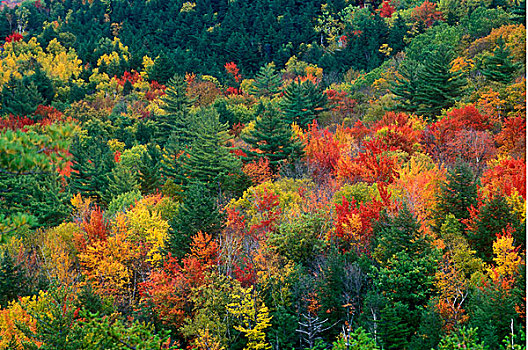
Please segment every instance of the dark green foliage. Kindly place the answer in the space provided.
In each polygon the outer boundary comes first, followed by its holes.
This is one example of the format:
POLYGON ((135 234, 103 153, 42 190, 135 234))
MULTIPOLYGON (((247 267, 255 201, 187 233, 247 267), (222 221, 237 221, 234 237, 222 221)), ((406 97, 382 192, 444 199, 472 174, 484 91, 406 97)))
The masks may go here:
POLYGON ((418 329, 423 308, 427 303, 433 292, 433 284, 439 256, 438 252, 432 245, 429 237, 421 234, 418 223, 405 204, 396 217, 382 219, 375 230, 379 239, 378 244, 374 252, 374 257, 382 264, 378 269, 377 287, 389 303, 381 313, 383 322, 388 322, 386 332, 394 333, 394 336, 384 337, 384 341, 389 341, 388 348, 400 348, 412 339, 410 338, 418 329))
POLYGON ((125 96, 129 94, 133 91, 133 86, 131 82, 127 79, 124 84, 123 87, 123 95, 125 96))
POLYGON ((270 166, 273 171, 277 171, 280 165, 285 161, 291 161, 299 157, 302 153, 302 145, 299 141, 295 139, 291 127, 285 122, 280 113, 271 103, 263 104, 261 103, 257 110, 258 116, 254 127, 247 136, 242 136, 243 140, 250 145, 252 149, 260 150, 259 152, 251 150, 243 150, 247 155, 247 160, 255 160, 259 158, 265 158, 269 160, 270 166))
POLYGON ((27 79, 19 79, 11 77, 7 84, 2 88, 2 92, 0 95, 0 115, 7 115, 11 114, 15 116, 29 116, 34 113, 38 105, 44 102, 44 100, 41 94, 39 93, 37 85, 33 82, 27 79))
POLYGON ((477 204, 477 187, 471 167, 467 163, 461 162, 457 162, 454 167, 447 172, 446 181, 440 185, 440 191, 438 205, 438 211, 437 215, 438 221, 443 220, 447 214, 451 213, 461 222, 464 220, 469 218, 469 213, 468 208, 477 204))
POLYGON ((164 103, 163 108, 165 114, 161 115, 156 115, 154 118, 157 124, 157 132, 156 139, 162 148, 171 136, 181 149, 192 141, 191 124, 192 121, 189 118, 189 110, 192 104, 186 94, 187 83, 182 77, 176 75, 169 80, 166 92, 162 99, 164 103))
POLYGON ((101 200, 108 188, 110 174, 115 165, 114 156, 110 150, 106 142, 99 138, 95 137, 92 137, 81 140, 78 138, 74 139, 71 146, 70 151, 73 156, 72 173, 69 180, 69 184, 72 194, 80 193, 84 196, 92 197, 101 200))
POLYGON ((226 124, 220 124, 218 114, 212 109, 198 111, 193 117, 193 122, 196 134, 188 150, 188 156, 183 157, 183 163, 182 167, 188 182, 192 183, 199 182, 205 184, 210 190, 217 191, 220 195, 221 188, 230 176, 239 172, 241 167, 240 160, 230 153, 226 145, 228 137, 226 124))
POLYGON ((183 202, 180 206, 177 214, 170 224, 172 229, 168 239, 167 246, 168 251, 175 256, 182 257, 189 251, 189 245, 191 241, 191 237, 199 231, 211 234, 217 234, 221 227, 221 216, 215 198, 210 195, 207 187, 199 183, 190 186, 185 193, 185 198, 183 202))
POLYGON ((517 65, 513 64, 509 49, 505 45, 504 41, 501 36, 497 41, 497 45, 493 52, 493 55, 489 56, 485 56, 483 60, 482 59, 481 70, 482 74, 488 79, 494 81, 506 84, 513 80, 515 71, 518 69, 517 65))
POLYGON ((0 307, 5 308, 10 301, 24 295, 25 287, 24 283, 25 277, 21 266, 17 264, 11 256, 5 249, 0 254, 0 307))
POLYGON ((526 24, 526 0, 522 0, 518 2, 518 3, 512 10, 510 19, 515 22, 522 24, 526 24))
POLYGON ((136 171, 120 164, 114 167, 109 175, 108 187, 105 196, 105 201, 109 203, 115 198, 120 195, 128 192, 138 190, 139 188, 136 171))
POLYGON ((288 85, 284 92, 284 96, 281 102, 281 107, 284 114, 284 120, 289 124, 294 122, 303 128, 304 128, 315 119, 324 109, 327 101, 326 96, 322 91, 320 87, 309 80, 303 82, 297 80, 288 85))
POLYGON ((407 347, 409 338, 412 334, 412 330, 409 326, 407 319, 408 319, 409 307, 401 302, 397 302, 393 304, 387 304, 385 308, 381 310, 381 320, 379 325, 381 338, 383 339, 384 349, 393 350, 404 349, 407 347))
POLYGON ((148 143, 146 152, 143 152, 141 156, 141 161, 138 166, 138 172, 139 182, 141 193, 145 195, 148 194, 153 193, 160 188, 161 184, 161 176, 160 171, 162 154, 161 153, 159 147, 148 143))
POLYGON ((472 218, 471 228, 467 232, 468 240, 472 248, 476 250, 478 256, 488 263, 492 261, 493 255, 492 246, 497 234, 501 234, 509 226, 517 231, 522 230, 516 234, 522 241, 517 240, 516 244, 523 242, 524 230, 521 226, 521 223, 516 215, 512 213, 512 208, 507 202, 504 196, 497 194, 490 198, 484 200, 483 205, 480 207, 476 218, 472 218))
POLYGON ((48 105, 51 103, 55 95, 55 90, 51 80, 44 72, 39 65, 36 64, 35 73, 28 78, 29 82, 33 82, 36 86, 37 90, 43 99, 43 104, 48 105))
POLYGON ((148 73, 148 76, 150 80, 156 81, 161 84, 171 84, 170 80, 176 72, 175 67, 175 62, 163 51, 161 51, 158 57, 154 60, 154 65, 148 73))
POLYGON ((459 99, 463 92, 463 88, 467 83, 460 73, 454 73, 450 72, 450 63, 453 55, 441 49, 437 49, 429 54, 418 76, 418 84, 414 100, 418 107, 416 113, 432 118, 438 116, 442 110, 451 107, 459 99))
POLYGON ((270 63, 262 67, 261 67, 255 77, 255 81, 252 88, 251 93, 258 97, 266 97, 270 98, 276 95, 279 91, 281 83, 281 78, 279 74, 275 71, 275 67, 273 63, 270 63))
POLYGON ((398 68, 398 74, 394 82, 390 87, 390 92, 395 95, 395 99, 398 103, 394 109, 410 112, 416 112, 418 108, 417 102, 415 100, 416 94, 418 90, 418 74, 423 67, 416 62, 408 60, 405 60, 398 68))

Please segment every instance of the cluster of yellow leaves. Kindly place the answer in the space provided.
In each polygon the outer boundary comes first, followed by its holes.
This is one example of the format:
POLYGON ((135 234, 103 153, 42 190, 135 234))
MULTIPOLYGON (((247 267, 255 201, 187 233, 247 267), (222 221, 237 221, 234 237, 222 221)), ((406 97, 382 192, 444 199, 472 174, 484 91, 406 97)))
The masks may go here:
MULTIPOLYGON (((34 60, 42 66, 43 70, 51 79, 63 82, 67 82, 71 78, 76 79, 82 70, 81 66, 82 62, 78 57, 74 49, 70 49, 66 50, 55 38, 50 42, 44 51, 34 36, 27 42, 22 41, 6 43, 4 45, 4 50, 2 60, 0 60, 0 87, 7 83, 12 75, 16 78, 22 78, 19 68, 23 67, 25 63, 34 60)), ((32 75, 30 71, 27 75, 32 75)))
POLYGON ((0 310, 0 349, 12 350, 11 345, 15 344, 20 345, 24 343, 31 344, 38 348, 41 344, 33 339, 28 338, 16 325, 15 322, 23 325, 28 328, 31 332, 35 332, 36 328, 37 320, 30 315, 34 314, 46 312, 50 301, 46 293, 41 290, 38 296, 29 296, 23 297, 16 301, 11 302, 7 308, 0 310))
POLYGON ((505 233, 497 238, 493 244, 494 261, 496 266, 492 268, 488 268, 487 271, 492 280, 496 283, 498 279, 505 278, 514 278, 518 268, 523 262, 518 250, 514 245, 514 240, 510 233, 505 233))
POLYGON ((258 296, 254 293, 252 286, 241 289, 241 293, 233 296, 234 302, 227 305, 228 312, 236 318, 240 322, 233 327, 242 333, 247 337, 248 342, 244 350, 266 350, 271 349, 271 345, 266 340, 264 330, 270 327, 272 318, 269 314, 269 311, 265 304, 258 302, 258 296))
POLYGON ((425 155, 419 153, 412 156, 410 160, 399 168, 399 177, 388 187, 393 197, 403 199, 410 205, 418 220, 422 225, 422 229, 428 231, 433 222, 433 216, 438 204, 438 194, 440 190, 440 185, 445 179, 445 169, 441 168, 425 155))

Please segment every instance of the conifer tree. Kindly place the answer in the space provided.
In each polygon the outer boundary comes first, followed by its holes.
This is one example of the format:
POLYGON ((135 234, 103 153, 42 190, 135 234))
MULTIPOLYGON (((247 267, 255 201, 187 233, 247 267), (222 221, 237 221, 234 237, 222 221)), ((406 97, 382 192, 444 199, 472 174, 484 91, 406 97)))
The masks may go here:
POLYGON ((290 124, 294 122, 303 128, 304 128, 316 118, 320 112, 324 110, 326 103, 326 96, 317 85, 308 79, 303 82, 299 80, 292 82, 285 90, 283 100, 281 101, 281 105, 286 122, 290 124))
POLYGON ((275 66, 272 62, 260 68, 256 76, 251 93, 252 94, 258 97, 264 97, 271 98, 277 94, 279 90, 281 83, 281 79, 279 75, 275 70, 275 66))
POLYGON ((444 109, 451 107, 461 95, 466 82, 460 72, 450 72, 451 54, 437 49, 429 54, 424 64, 423 68, 418 75, 418 84, 415 97, 415 101, 418 106, 416 113, 426 116, 430 118, 435 118, 444 109))
POLYGON ((110 173, 115 165, 114 157, 107 144, 100 137, 90 137, 83 140, 77 138, 73 140, 70 152, 73 156, 72 171, 69 184, 73 194, 80 193, 83 195, 98 199, 102 199, 108 187, 110 173))
POLYGON ((148 144, 146 152, 143 152, 141 156, 141 161, 138 167, 139 172, 138 172, 140 188, 143 195, 149 194, 154 192, 160 187, 161 183, 161 176, 160 171, 162 154, 158 146, 152 144, 148 144))
POLYGON ((471 205, 477 205, 477 185, 475 182, 473 172, 467 163, 461 162, 457 162, 453 168, 448 171, 446 181, 439 186, 441 188, 439 196, 437 217, 439 222, 443 220, 447 214, 452 213, 459 222, 470 217, 468 209, 471 205))
POLYGON ((4 249, 0 254, 0 307, 4 308, 7 306, 8 302, 24 294, 24 289, 23 283, 25 278, 20 266, 15 264, 14 260, 9 253, 4 249))
POLYGON ((482 64, 481 72, 487 79, 506 84, 513 80, 514 74, 517 69, 517 65, 513 64, 509 49, 505 45, 505 43, 501 35, 497 41, 497 47, 493 50, 493 55, 484 57, 482 64))
POLYGON ((109 177, 108 189, 105 194, 106 202, 109 203, 115 198, 121 194, 137 190, 139 189, 139 185, 136 178, 136 175, 133 170, 120 164, 113 168, 109 177))
POLYGON ((191 141, 191 136, 189 133, 190 122, 189 117, 189 110, 192 104, 186 93, 187 83, 183 77, 176 75, 169 80, 167 88, 162 99, 163 103, 162 107, 164 114, 160 115, 156 115, 154 119, 157 123, 158 131, 156 136, 159 145, 163 147, 169 138, 173 137, 175 142, 177 142, 181 149, 191 141))
POLYGON ((402 63, 398 69, 398 74, 394 83, 391 84, 389 90, 396 96, 395 99, 398 102, 394 109, 409 112, 414 112, 419 108, 415 99, 418 88, 418 74, 422 67, 416 62, 409 60, 402 62, 402 63))
POLYGON ((25 116, 33 114, 37 108, 37 106, 43 102, 43 98, 34 82, 30 81, 27 79, 18 79, 12 76, 11 77, 7 84, 2 88, 2 92, 0 95, 0 115, 7 115, 12 114, 16 116, 25 116))
POLYGON ((283 161, 294 159, 302 153, 302 146, 300 142, 294 139, 293 132, 291 128, 283 119, 280 113, 271 103, 264 104, 260 103, 257 110, 257 115, 261 115, 256 120, 254 129, 251 130, 247 136, 242 136, 242 139, 254 149, 259 150, 258 152, 254 150, 243 150, 249 156, 245 159, 253 159, 264 158, 268 159, 273 170, 276 171, 283 161))
POLYGON ((179 257, 183 257, 189 250, 189 245, 191 241, 191 237, 200 231, 211 234, 217 234, 221 228, 221 216, 215 199, 209 194, 210 192, 204 184, 196 183, 190 186, 185 193, 185 197, 182 204, 179 207, 177 215, 170 224, 172 229, 169 235, 167 245, 167 250, 172 254, 179 257))
POLYGON ((218 189, 219 191, 222 184, 230 174, 238 172, 241 167, 240 162, 228 149, 225 145, 229 136, 227 132, 227 125, 219 123, 219 117, 214 109, 202 109, 194 115, 193 122, 196 128, 196 135, 188 151, 188 156, 184 158, 182 166, 186 177, 190 183, 200 182, 204 184, 211 190, 218 189))

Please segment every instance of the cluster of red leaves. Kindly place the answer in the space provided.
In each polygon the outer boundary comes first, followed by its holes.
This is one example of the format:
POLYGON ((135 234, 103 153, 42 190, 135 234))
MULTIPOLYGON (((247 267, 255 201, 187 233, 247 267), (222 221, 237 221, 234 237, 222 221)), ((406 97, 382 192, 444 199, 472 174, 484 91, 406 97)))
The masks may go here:
POLYGON ((393 14, 395 11, 395 7, 391 4, 391 0, 384 0, 381 5, 379 9, 378 9, 380 17, 385 18, 391 18, 393 14))
POLYGON ((390 147, 378 139, 371 139, 363 143, 363 149, 353 158, 343 157, 338 163, 337 170, 337 174, 339 178, 352 182, 363 181, 369 183, 377 183, 381 182, 390 183, 398 176, 397 170, 397 160, 396 156, 389 155, 388 152, 397 150, 393 147, 390 147))
POLYGON ((239 70, 236 64, 237 63, 231 62, 224 64, 224 67, 227 73, 233 76, 234 80, 238 83, 240 83, 242 79, 241 75, 239 74, 239 70))
POLYGON ((481 179, 482 186, 487 187, 505 195, 506 196, 511 196, 515 189, 526 201, 526 163, 521 159, 503 159, 497 165, 486 170, 481 179))
POLYGON ((472 162, 483 163, 496 153, 495 147, 490 132, 493 126, 488 116, 482 114, 476 109, 474 105, 469 105, 459 109, 455 109, 448 113, 446 117, 428 126, 423 132, 422 139, 424 148, 436 161, 445 162, 454 162, 458 156, 462 156, 467 161, 472 162))
POLYGON ((33 115, 39 120, 39 125, 50 125, 63 120, 63 113, 54 108, 55 107, 49 106, 39 105, 33 115))
POLYGON ((439 21, 444 21, 442 12, 437 9, 437 4, 430 2, 427 0, 424 3, 414 8, 411 15, 413 20, 418 24, 425 28, 429 28, 435 23, 439 21))
POLYGON ((205 272, 217 263, 218 255, 218 245, 209 234, 198 232, 193 238, 191 245, 191 253, 187 254, 180 262, 169 253, 164 263, 162 268, 154 269, 149 275, 148 280, 140 284, 140 295, 143 301, 151 305, 153 309, 158 315, 161 321, 165 324, 177 327, 181 326, 186 318, 193 316, 187 311, 191 309, 188 295, 191 289, 201 286, 204 282, 205 272))
POLYGON ((226 93, 225 91, 226 96, 235 95, 240 95, 241 93, 242 92, 238 89, 230 86, 230 87, 227 88, 226 93))
POLYGON ((365 203, 358 203, 353 199, 349 202, 343 195, 342 204, 336 204, 335 207, 337 216, 334 222, 334 230, 330 232, 328 240, 336 240, 342 251, 348 251, 352 250, 358 254, 370 254, 370 243, 373 231, 372 226, 372 222, 378 220, 380 212, 384 206, 382 202, 375 200, 365 203))
POLYGON ((8 43, 13 42, 17 42, 23 39, 23 35, 17 32, 13 32, 12 34, 5 37, 5 42, 8 43))
POLYGON ((255 191, 255 204, 257 212, 260 216, 260 221, 249 228, 249 234, 256 240, 262 240, 268 232, 275 231, 282 211, 279 205, 279 195, 274 193, 265 186, 262 191, 255 191))
POLYGON ((371 129, 376 133, 376 137, 390 148, 399 149, 411 155, 415 152, 414 146, 420 142, 421 138, 421 132, 414 129, 408 115, 404 113, 387 112, 382 119, 375 123, 371 129))
POLYGON ((146 92, 145 97, 148 101, 152 101, 161 96, 165 95, 166 86, 158 83, 157 81, 152 81, 150 84, 149 90, 146 92))
POLYGON ((307 160, 313 170, 315 177, 324 177, 326 174, 335 173, 338 163, 341 158, 341 155, 344 145, 340 143, 328 129, 319 130, 316 120, 308 126, 308 131, 304 138, 304 149, 307 160))
POLYGON ((138 72, 134 70, 131 72, 125 71, 121 77, 114 76, 117 82, 120 86, 124 86, 127 80, 133 85, 142 80, 142 78, 138 72))
POLYGON ((494 137, 501 153, 506 153, 516 157, 520 157, 525 158, 526 148, 526 120, 523 116, 509 117, 504 121, 502 130, 494 137))
POLYGON ((253 161, 248 163, 243 166, 242 170, 251 180, 253 185, 257 185, 271 180, 273 177, 273 173, 269 165, 269 160, 266 158, 259 158, 258 161, 253 161))
POLYGON ((100 208, 96 206, 86 217, 82 218, 81 228, 81 232, 74 234, 74 244, 78 252, 85 252, 87 247, 97 241, 105 241, 109 233, 110 227, 108 222, 103 216, 103 212, 100 208))
POLYGON ((25 116, 24 117, 14 116, 11 114, 7 117, 0 118, 0 131, 4 130, 5 129, 16 130, 20 129, 22 131, 26 131, 26 126, 29 126, 35 124, 35 122, 25 116))
POLYGON ((327 96, 330 107, 332 111, 340 112, 346 115, 352 114, 355 106, 356 106, 357 102, 356 100, 349 97, 347 92, 343 91, 339 92, 333 89, 329 89, 325 91, 327 96))

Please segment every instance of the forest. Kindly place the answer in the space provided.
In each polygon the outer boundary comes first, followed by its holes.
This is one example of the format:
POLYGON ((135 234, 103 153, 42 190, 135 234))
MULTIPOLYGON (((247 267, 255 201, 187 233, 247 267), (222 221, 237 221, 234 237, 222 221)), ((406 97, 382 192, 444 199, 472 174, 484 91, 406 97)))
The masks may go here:
POLYGON ((361 350, 517 350, 526 349, 526 0, 27 0, 16 6, 0 6, 0 349, 20 350, 33 349, 361 350))

